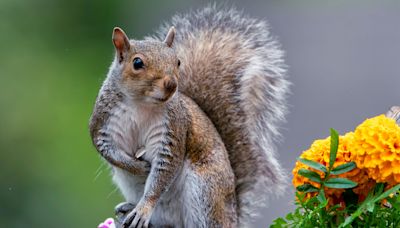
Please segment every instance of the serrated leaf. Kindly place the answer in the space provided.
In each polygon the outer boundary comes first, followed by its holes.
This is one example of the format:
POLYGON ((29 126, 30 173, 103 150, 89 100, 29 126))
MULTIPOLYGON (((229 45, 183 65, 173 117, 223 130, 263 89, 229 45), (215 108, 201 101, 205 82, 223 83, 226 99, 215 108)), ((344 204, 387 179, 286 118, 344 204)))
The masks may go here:
POLYGON ((345 178, 330 178, 325 182, 325 186, 329 188, 343 189, 352 188, 358 185, 357 184, 357 183, 345 178))
POLYGON ((334 163, 336 159, 337 152, 339 143, 339 137, 338 133, 335 129, 331 128, 330 130, 331 136, 330 152, 329 169, 332 169, 334 163))
POLYGON ((332 170, 331 169, 331 174, 336 175, 342 174, 350 171, 354 169, 355 167, 356 169, 356 165, 355 162, 348 162, 350 163, 346 163, 338 166, 332 170))
POLYGON ((312 181, 319 183, 321 183, 321 179, 318 173, 317 173, 313 171, 302 168, 298 172, 298 174, 311 180, 312 181))
POLYGON ((318 192, 319 190, 319 189, 310 184, 302 184, 304 185, 297 186, 296 189, 297 191, 305 193, 310 192, 318 192))
POLYGON ((327 168, 323 165, 317 162, 310 160, 302 158, 298 158, 298 161, 310 167, 323 172, 326 173, 327 173, 327 168))

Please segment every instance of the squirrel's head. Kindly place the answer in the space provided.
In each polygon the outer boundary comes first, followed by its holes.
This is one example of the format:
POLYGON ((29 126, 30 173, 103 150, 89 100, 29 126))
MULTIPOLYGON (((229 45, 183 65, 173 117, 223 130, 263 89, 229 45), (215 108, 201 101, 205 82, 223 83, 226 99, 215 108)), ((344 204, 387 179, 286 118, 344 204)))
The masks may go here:
POLYGON ((162 104, 166 102, 173 96, 177 89, 177 80, 180 62, 172 46, 175 35, 175 30, 172 26, 163 42, 146 40, 142 41, 129 40, 125 33, 119 27, 114 28, 112 39, 116 50, 116 58, 114 64, 119 64, 117 73, 122 91, 135 100, 149 104, 162 104))

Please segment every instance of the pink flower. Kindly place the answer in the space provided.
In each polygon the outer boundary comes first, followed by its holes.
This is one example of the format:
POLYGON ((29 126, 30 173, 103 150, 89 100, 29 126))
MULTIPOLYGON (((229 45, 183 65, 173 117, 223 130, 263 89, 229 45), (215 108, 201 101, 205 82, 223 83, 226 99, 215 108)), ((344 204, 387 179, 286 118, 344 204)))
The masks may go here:
POLYGON ((107 218, 104 222, 98 225, 98 228, 116 228, 116 226, 113 218, 107 218))

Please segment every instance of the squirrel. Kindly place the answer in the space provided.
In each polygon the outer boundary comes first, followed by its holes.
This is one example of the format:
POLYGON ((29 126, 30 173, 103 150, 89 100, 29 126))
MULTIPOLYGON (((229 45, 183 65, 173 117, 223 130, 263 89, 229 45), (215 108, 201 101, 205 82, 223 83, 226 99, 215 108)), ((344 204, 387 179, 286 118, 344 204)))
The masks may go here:
POLYGON ((278 123, 282 121, 286 112, 286 99, 290 84, 286 78, 286 66, 283 60, 283 53, 277 41, 270 35, 267 23, 244 15, 233 8, 226 10, 211 6, 174 17, 158 31, 157 35, 140 41, 130 40, 119 27, 113 30, 113 41, 116 51, 116 55, 98 95, 89 125, 93 144, 102 156, 113 168, 113 179, 127 201, 118 205, 115 210, 125 214, 122 225, 126 227, 169 227, 248 227, 261 208, 267 204, 269 196, 281 194, 286 184, 286 175, 276 158, 274 143, 279 137, 278 123))
POLYGON ((193 101, 178 91, 178 68, 180 63, 172 47, 176 29, 172 27, 163 42, 153 41, 130 41, 121 28, 114 28, 113 40, 117 53, 117 57, 102 88, 93 113, 90 126, 93 140, 102 156, 114 166, 114 180, 128 202, 117 206, 117 211, 126 211, 130 206, 130 211, 122 222, 123 227, 148 227, 150 220, 153 227, 236 227, 237 220, 235 190, 235 177, 223 142, 213 124, 193 101), (145 175, 147 171, 145 161, 151 164, 149 174, 145 175))

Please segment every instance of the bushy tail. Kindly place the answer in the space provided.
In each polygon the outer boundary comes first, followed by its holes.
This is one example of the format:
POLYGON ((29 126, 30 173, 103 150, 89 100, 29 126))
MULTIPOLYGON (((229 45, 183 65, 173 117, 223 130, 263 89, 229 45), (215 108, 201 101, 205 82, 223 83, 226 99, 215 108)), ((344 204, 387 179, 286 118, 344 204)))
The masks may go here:
POLYGON ((285 78, 286 71, 282 53, 277 42, 270 35, 266 22, 252 19, 233 9, 224 10, 211 6, 201 10, 182 15, 176 15, 169 24, 164 25, 158 34, 160 41, 164 38, 170 26, 175 26, 177 32, 174 44, 181 62, 181 72, 179 82, 179 90, 190 97, 201 107, 214 123, 224 142, 229 153, 230 160, 237 179, 236 189, 238 201, 240 227, 246 226, 252 217, 256 215, 261 207, 266 204, 269 196, 282 192, 286 177, 275 156, 273 141, 279 136, 277 124, 283 120, 286 109, 285 99, 288 92, 289 83, 285 78))

